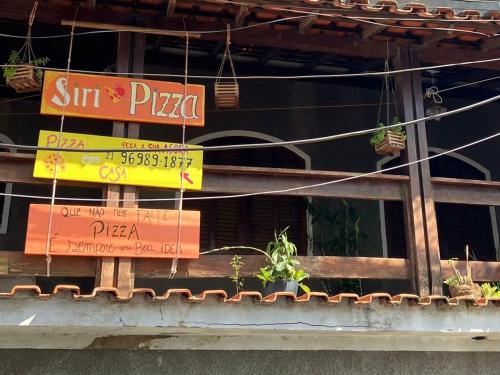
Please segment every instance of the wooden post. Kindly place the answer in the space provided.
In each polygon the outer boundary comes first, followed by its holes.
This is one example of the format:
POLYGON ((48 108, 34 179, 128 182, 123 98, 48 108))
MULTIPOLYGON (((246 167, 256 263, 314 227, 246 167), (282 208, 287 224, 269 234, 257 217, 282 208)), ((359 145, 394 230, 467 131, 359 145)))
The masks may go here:
MULTIPOLYGON (((427 296, 430 292, 425 231, 420 184, 419 168, 418 164, 413 164, 407 167, 407 172, 409 176, 409 184, 408 195, 403 202, 405 222, 407 247, 408 257, 412 265, 412 273, 415 290, 420 296, 427 296)), ((398 103, 404 117, 404 121, 414 120, 414 112, 411 73, 402 73, 397 75, 396 84, 398 103)), ((417 140, 414 124, 406 127, 407 141, 407 149, 401 154, 405 162, 412 162, 418 159, 417 140)), ((404 69, 410 66, 409 54, 407 48, 398 48, 396 57, 394 63, 396 69, 404 69)))
MULTIPOLYGON (((439 242, 433 188, 432 186, 429 161, 425 160, 419 164, 421 179, 421 188, 423 203, 425 232, 431 285, 431 293, 435 295, 442 295, 442 280, 439 242)), ((425 114, 423 102, 423 98, 421 76, 421 71, 412 72, 413 94, 415 113, 416 118, 423 118, 425 114)), ((417 122, 418 157, 420 159, 429 157, 425 122, 417 122)), ((410 51, 410 67, 419 67, 418 51, 410 51)))
MULTIPOLYGON (((121 295, 122 294, 126 294, 134 288, 135 273, 134 272, 134 261, 130 258, 119 258, 118 262, 117 287, 121 295)), ((132 72, 143 72, 144 64, 145 35, 134 33, 132 40, 132 46, 133 56, 131 56, 132 66, 132 72)), ((137 188, 134 186, 125 186, 123 190, 123 197, 125 200, 123 203, 123 207, 138 207, 137 202, 133 200, 137 198, 137 188)), ((139 137, 139 124, 135 123, 129 123, 126 127, 127 137, 138 139, 139 137)))
MULTIPOLYGON (((131 258, 103 258, 98 261, 98 271, 96 277, 96 284, 100 286, 114 286, 118 288, 120 294, 128 294, 134 286, 134 264, 131 258)), ((144 56, 145 38, 144 34, 132 34, 129 32, 119 32, 117 59, 117 72, 127 72, 131 70, 135 72, 142 72, 144 63, 144 56)), ((118 185, 108 185, 106 194, 105 195, 108 200, 105 205, 119 207, 120 205, 116 199, 122 197, 128 201, 123 202, 123 207, 137 207, 137 203, 132 199, 135 199, 137 194, 136 188, 132 186, 127 186, 123 188, 118 185)), ((115 137, 122 137, 139 138, 139 125, 135 123, 126 124, 122 122, 114 122, 112 134, 115 137)))

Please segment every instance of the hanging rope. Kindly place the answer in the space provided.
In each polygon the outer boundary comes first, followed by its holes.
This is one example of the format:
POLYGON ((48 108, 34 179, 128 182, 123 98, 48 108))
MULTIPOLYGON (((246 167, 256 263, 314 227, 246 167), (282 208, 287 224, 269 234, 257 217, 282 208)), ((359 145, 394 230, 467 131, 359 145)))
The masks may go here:
POLYGON ((27 63, 29 64, 36 59, 32 46, 32 37, 31 39, 32 31, 32 26, 34 22, 35 17, 38 5, 38 1, 35 1, 32 9, 30 15, 28 23, 28 29, 26 37, 24 44, 18 52, 18 53, 22 60, 21 59, 22 64, 27 63))
MULTIPOLYGON (((52 238, 51 234, 52 230, 52 222, 57 184, 57 174, 60 155, 60 151, 56 152, 52 188, 51 199, 50 203, 48 224, 47 233, 45 254, 46 258, 46 265, 47 277, 50 277, 50 270, 52 258, 50 254, 51 242, 52 238)), ((69 77, 74 36, 75 23, 79 8, 77 7, 71 30, 71 35, 67 61, 66 78, 66 84, 69 88, 69 77)), ((62 133, 64 128, 66 101, 62 107, 62 111, 57 146, 59 149, 61 146, 62 133)))
POLYGON ((231 41, 230 38, 230 27, 227 23, 226 41, 226 45, 221 63, 214 85, 215 103, 217 109, 225 108, 228 109, 235 109, 239 108, 239 86, 237 80, 234 66, 230 50, 231 41), (231 69, 232 77, 223 77, 223 73, 226 60, 228 61, 231 69))
MULTIPOLYGON (((178 209, 177 237, 176 244, 176 256, 172 262, 169 278, 173 280, 177 271, 178 262, 180 253, 180 249, 182 229, 183 195, 184 197, 184 182, 185 164, 186 156, 183 155, 181 159, 180 186, 178 209)), ((182 129, 182 145, 184 149, 185 144, 186 122, 186 106, 185 106, 187 94, 188 76, 188 65, 189 43, 189 33, 186 32, 185 64, 184 79, 184 94, 181 112, 183 118, 182 129)), ((183 153, 187 153, 189 151, 184 150, 183 153)))

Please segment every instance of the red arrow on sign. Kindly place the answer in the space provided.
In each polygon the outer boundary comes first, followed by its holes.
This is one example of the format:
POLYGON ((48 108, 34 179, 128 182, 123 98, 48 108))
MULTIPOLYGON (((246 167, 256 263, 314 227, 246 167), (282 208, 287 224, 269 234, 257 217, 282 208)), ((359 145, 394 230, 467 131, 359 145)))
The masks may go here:
POLYGON ((185 172, 181 172, 182 179, 183 177, 188 183, 192 184, 194 183, 189 177, 189 173, 185 172))

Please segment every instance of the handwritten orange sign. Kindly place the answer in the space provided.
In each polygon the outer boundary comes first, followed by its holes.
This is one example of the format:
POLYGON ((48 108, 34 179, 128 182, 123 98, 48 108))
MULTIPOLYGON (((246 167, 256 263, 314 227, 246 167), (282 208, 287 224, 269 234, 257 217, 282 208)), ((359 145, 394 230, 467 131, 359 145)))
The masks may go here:
MULTIPOLYGON (((133 208, 95 207, 91 206, 55 205, 52 214, 52 223, 49 255, 108 257, 163 258, 177 258, 178 210, 168 210, 133 208)), ((47 239, 50 205, 36 204, 31 204, 29 212, 25 254, 34 255, 45 255, 47 239)), ((179 243, 178 257, 185 259, 194 259, 199 257, 200 220, 200 211, 182 211, 182 220, 181 237, 179 243)))
POLYGON ((61 115, 63 108, 66 116, 137 122, 182 125, 184 116, 187 126, 204 126, 205 117, 204 112, 205 90, 204 86, 189 84, 184 95, 184 85, 180 83, 147 80, 131 78, 71 73, 67 77, 65 72, 45 71, 41 105, 41 113, 49 115, 61 115))

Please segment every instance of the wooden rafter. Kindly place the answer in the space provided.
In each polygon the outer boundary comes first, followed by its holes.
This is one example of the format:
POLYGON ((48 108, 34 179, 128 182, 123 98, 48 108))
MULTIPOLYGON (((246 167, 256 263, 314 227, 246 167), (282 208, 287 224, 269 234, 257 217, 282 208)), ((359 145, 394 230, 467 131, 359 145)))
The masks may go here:
POLYGON ((298 27, 299 33, 304 33, 313 26, 316 22, 318 18, 318 16, 311 16, 307 18, 306 18, 300 22, 300 23, 298 27))
POLYGON ((166 18, 168 19, 172 19, 174 15, 176 6, 176 0, 168 0, 168 2, 166 14, 166 18))
POLYGON ((436 31, 438 32, 434 32, 430 35, 422 38, 421 37, 420 44, 416 46, 416 49, 421 50, 429 47, 434 45, 440 41, 444 39, 449 38, 454 33, 451 31, 436 31))
POLYGON ((383 31, 387 26, 377 25, 371 25, 362 29, 361 34, 361 39, 366 40, 379 33, 383 31))
POLYGON ((247 6, 243 5, 239 7, 235 20, 235 27, 239 27, 243 26, 244 23, 246 18, 250 13, 250 12, 247 6))
MULTIPOLYGON (((242 45, 253 45, 265 48, 274 48, 278 46, 284 49, 308 52, 334 53, 345 56, 381 59, 385 58, 386 49, 380 47, 379 41, 365 40, 359 37, 353 38, 333 38, 328 35, 319 34, 317 35, 301 34, 297 32, 280 32, 273 30, 259 30, 255 28, 241 30, 231 36, 233 42, 242 45)), ((462 48, 448 48, 445 55, 440 49, 428 48, 421 51, 420 57, 423 64, 439 64, 478 60, 484 58, 481 51, 470 47, 462 48)), ((72 19, 74 15, 74 8, 69 6, 40 3, 37 12, 37 22, 48 24, 60 24, 60 19, 72 19)), ((3 0, 0 9, 0 18, 5 18, 13 20, 25 21, 33 5, 32 0, 3 0)), ((103 9, 93 9, 86 7, 81 7, 78 14, 78 21, 113 23, 118 24, 122 22, 122 14, 103 9)), ((142 15, 145 25, 151 28, 162 30, 184 30, 184 24, 178 19, 167 20, 165 16, 142 15)), ((391 49, 397 45, 402 46, 416 46, 413 39, 398 39, 398 41, 388 43, 391 49)), ((500 61, 486 64, 469 65, 472 67, 479 67, 483 69, 500 70, 500 61)), ((201 39, 213 41, 225 41, 225 34, 218 34, 204 34, 201 39)), ((493 40, 484 44, 484 48, 490 50, 489 57, 493 58, 500 57, 500 51, 493 48, 491 44, 493 40)), ((195 30, 200 28, 200 24, 193 21, 186 20, 186 29, 195 30)), ((214 22, 213 24, 203 24, 203 30, 220 29, 220 25, 214 22)), ((481 26, 489 30, 495 27, 491 24, 485 24, 481 26)))
POLYGON ((486 40, 481 43, 480 48, 481 52, 485 52, 489 51, 493 49, 496 49, 500 47, 500 36, 495 36, 497 37, 490 37, 492 38, 486 40))
POLYGON ((258 62, 260 65, 264 65, 265 64, 276 56, 278 55, 281 50, 280 48, 273 48, 268 51, 263 55, 259 58, 258 62))

